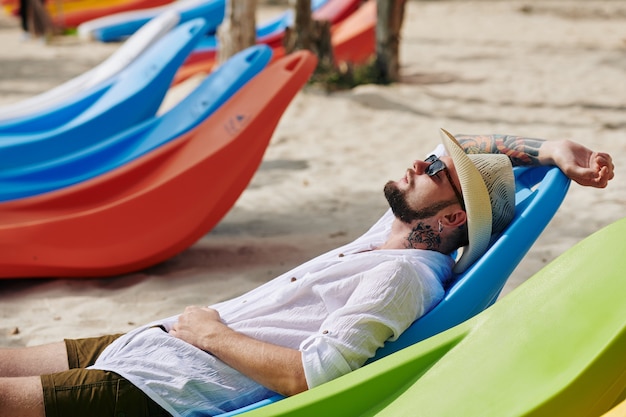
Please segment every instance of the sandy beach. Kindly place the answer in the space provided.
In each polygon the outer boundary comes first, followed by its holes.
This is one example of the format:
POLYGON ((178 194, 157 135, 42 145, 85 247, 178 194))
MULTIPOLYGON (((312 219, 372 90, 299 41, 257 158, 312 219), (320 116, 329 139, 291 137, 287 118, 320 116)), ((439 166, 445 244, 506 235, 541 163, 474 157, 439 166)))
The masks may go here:
MULTIPOLYGON (((408 1, 404 24, 401 53, 403 82, 390 86, 367 85, 330 95, 309 87, 299 93, 284 114, 256 175, 231 211, 218 226, 189 249, 163 263, 135 273, 103 279, 49 279, 0 281, 0 346, 26 346, 68 338, 127 331, 140 324, 177 313, 188 305, 207 305, 242 293, 302 262, 360 236, 387 208, 381 189, 387 180, 399 178, 414 159, 423 157, 439 143, 439 127, 455 133, 504 133, 549 139, 570 138, 596 150, 610 152, 616 165, 616 176, 607 189, 592 189, 573 184, 561 208, 507 283, 503 297, 560 254, 585 237, 626 215, 626 185, 621 177, 621 164, 626 158, 626 1, 443 1, 408 1)), ((48 45, 38 40, 22 40, 17 19, 0 15, 0 106, 13 103, 47 90, 97 65, 118 48, 119 44, 88 43, 71 36, 53 39, 48 45)), ((281 8, 262 6, 258 20, 277 12, 281 8)))

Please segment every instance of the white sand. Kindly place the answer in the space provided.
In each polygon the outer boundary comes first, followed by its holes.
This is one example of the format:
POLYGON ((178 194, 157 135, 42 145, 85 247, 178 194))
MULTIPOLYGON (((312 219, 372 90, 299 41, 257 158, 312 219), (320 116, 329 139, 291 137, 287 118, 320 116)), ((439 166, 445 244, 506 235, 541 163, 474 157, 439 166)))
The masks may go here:
MULTIPOLYGON (((415 158, 422 157, 438 143, 440 126, 457 133, 505 133, 553 139, 570 138, 598 150, 610 151, 617 166, 617 176, 604 191, 572 185, 561 209, 506 285, 504 295, 579 240, 624 216, 626 190, 619 171, 626 154, 625 115, 626 79, 626 3, 618 1, 529 1, 464 1, 408 2, 402 42, 403 83, 389 87, 363 86, 350 91, 328 95, 309 90, 300 93, 287 110, 266 153, 263 164, 233 209, 214 230, 182 254, 147 270, 109 279, 39 280, 7 280, 0 283, 0 346, 20 346, 128 330, 146 321, 174 314, 191 304, 205 305, 237 295, 320 253, 344 243, 363 233, 386 209, 381 186, 389 179, 397 179, 415 158)), ((2 15, 0 23, 0 106, 21 100, 55 86, 97 65, 115 50, 118 45, 86 44, 67 37, 46 45, 38 41, 21 41, 17 20, 2 15)))

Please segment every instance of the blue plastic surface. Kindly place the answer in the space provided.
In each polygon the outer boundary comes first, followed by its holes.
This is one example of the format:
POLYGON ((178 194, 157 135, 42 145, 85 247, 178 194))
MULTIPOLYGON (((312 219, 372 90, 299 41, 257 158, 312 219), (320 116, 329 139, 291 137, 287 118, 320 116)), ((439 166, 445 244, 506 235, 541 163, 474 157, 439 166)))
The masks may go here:
POLYGON ((14 168, 29 164, 40 163, 83 149, 147 119, 155 115, 177 71, 204 32, 205 24, 202 19, 196 19, 178 27, 155 43, 155 45, 139 57, 137 61, 119 74, 115 83, 90 106, 70 121, 56 128, 40 133, 0 135, 0 170, 14 168))
MULTIPOLYGON (((204 18, 207 23, 204 33, 214 33, 216 29, 223 20, 225 11, 225 0, 208 0, 202 3, 194 5, 188 8, 180 8, 180 24, 196 18, 204 18)), ((136 17, 130 17, 125 21, 108 25, 94 31, 92 35, 95 39, 104 42, 115 42, 123 40, 135 33, 142 26, 149 21, 152 17, 146 16, 138 16, 136 17)))
POLYGON ((0 201, 26 197, 51 191, 89 179, 118 167, 176 138, 192 129, 208 117, 269 63, 272 53, 268 46, 258 45, 247 49, 235 55, 208 76, 195 90, 164 114, 144 122, 110 138, 78 152, 40 164, 23 166, 10 170, 0 171, 0 201))
POLYGON ((54 108, 36 111, 30 114, 0 122, 0 144, 3 136, 16 134, 37 133, 43 132, 57 128, 77 117, 84 111, 102 97, 117 81, 117 77, 114 77, 70 98, 65 102, 58 105, 54 108))
MULTIPOLYGON (((396 341, 386 343, 368 363, 388 355, 448 329, 469 319, 482 311, 494 303, 510 275, 548 224, 562 203, 569 188, 570 180, 556 167, 543 167, 521 168, 514 168, 516 183, 516 214, 509 226, 498 236, 496 236, 485 254, 461 275, 457 276, 441 302, 428 313, 413 323, 396 341)), ((267 399, 216 417, 231 417, 278 401, 284 397, 277 395, 267 399)))

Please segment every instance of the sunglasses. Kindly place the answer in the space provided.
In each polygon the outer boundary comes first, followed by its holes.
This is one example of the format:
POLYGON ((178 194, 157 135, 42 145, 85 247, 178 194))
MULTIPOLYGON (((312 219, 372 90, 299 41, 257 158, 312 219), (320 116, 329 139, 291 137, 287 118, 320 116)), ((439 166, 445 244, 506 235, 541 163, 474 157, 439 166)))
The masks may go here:
POLYGON ((435 155, 431 155, 425 159, 425 162, 429 163, 428 167, 424 170, 426 174, 431 177, 437 174, 443 170, 451 186, 462 209, 465 211, 466 209, 462 195, 455 185, 449 173, 448 166, 435 155))

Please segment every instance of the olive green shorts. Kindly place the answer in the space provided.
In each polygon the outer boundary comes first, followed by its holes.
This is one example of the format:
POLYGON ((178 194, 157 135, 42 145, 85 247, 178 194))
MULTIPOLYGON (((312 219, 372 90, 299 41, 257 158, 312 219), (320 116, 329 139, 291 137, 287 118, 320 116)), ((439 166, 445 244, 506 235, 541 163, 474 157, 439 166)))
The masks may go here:
POLYGON ((140 390, 125 379, 113 372, 83 369, 92 365, 104 349, 120 335, 113 335, 103 337, 65 341, 68 353, 68 358, 70 370, 53 374, 41 376, 43 388, 45 413, 46 417, 170 417, 172 416, 164 410, 140 390))

